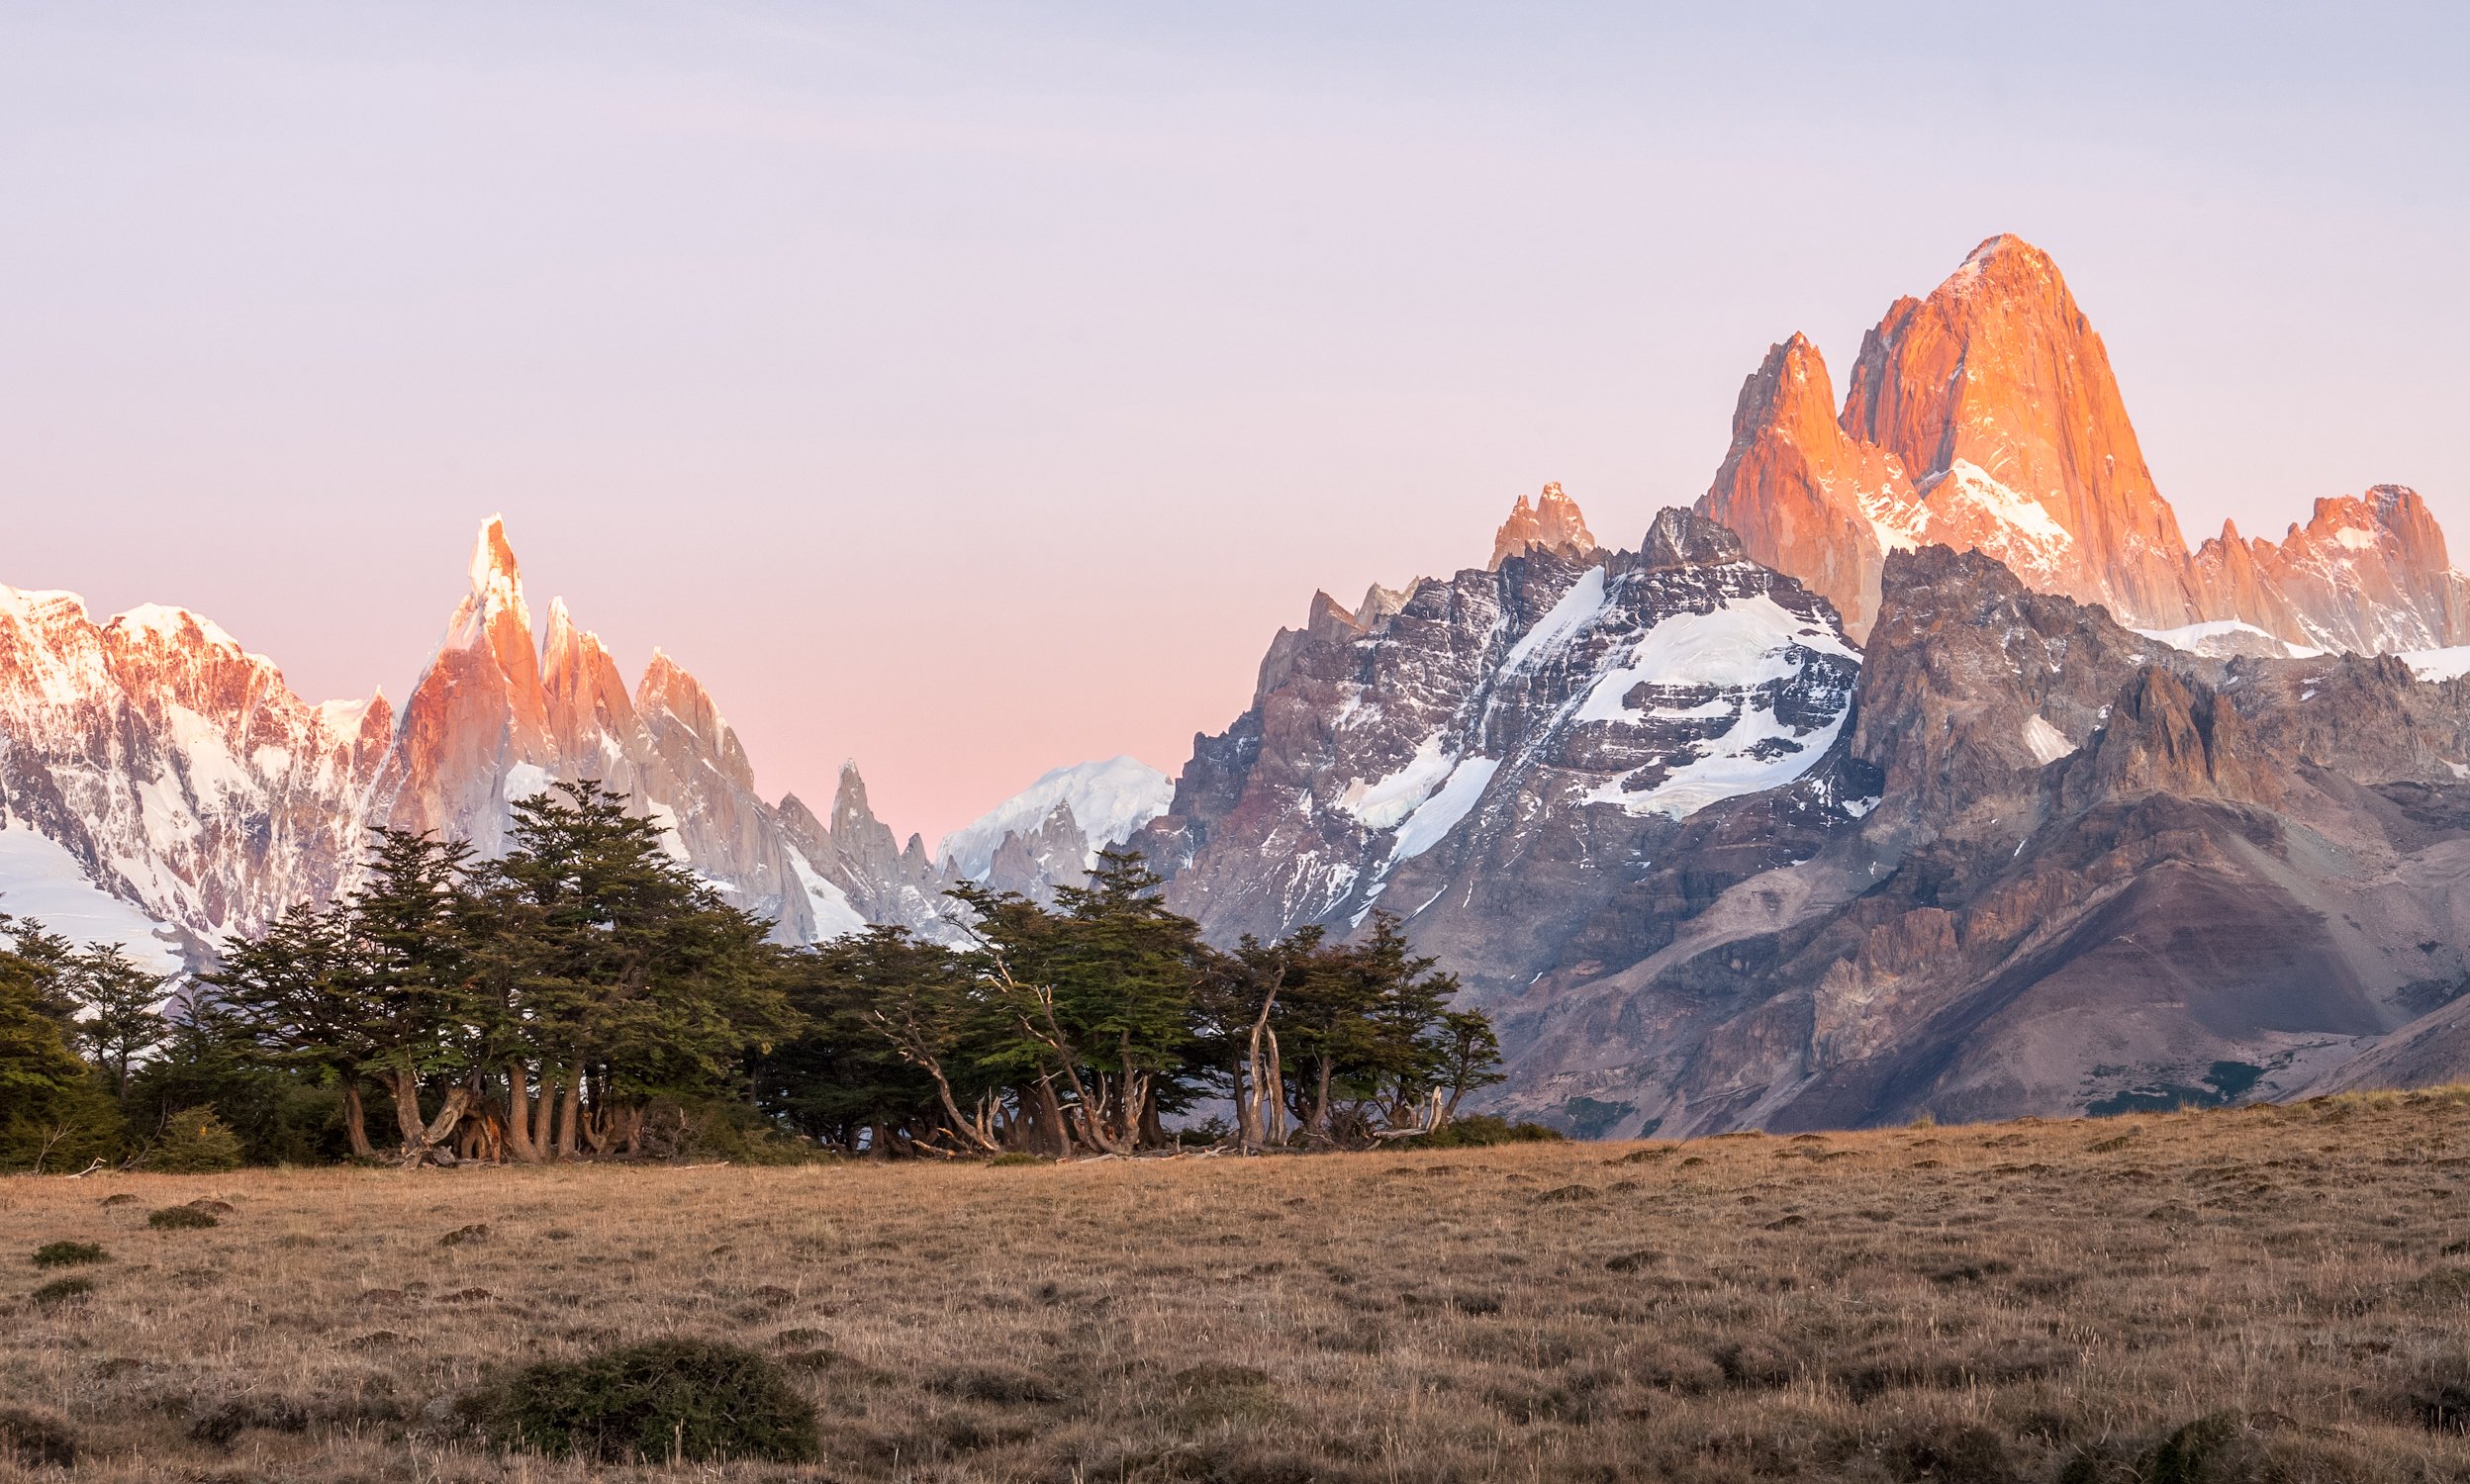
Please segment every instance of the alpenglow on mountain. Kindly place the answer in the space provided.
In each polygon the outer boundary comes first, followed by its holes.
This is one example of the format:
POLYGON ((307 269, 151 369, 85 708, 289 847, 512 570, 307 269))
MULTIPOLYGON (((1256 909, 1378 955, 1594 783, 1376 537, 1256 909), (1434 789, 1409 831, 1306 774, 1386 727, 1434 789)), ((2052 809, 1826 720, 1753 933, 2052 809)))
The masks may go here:
POLYGON ((2470 642, 2470 583, 2450 567, 2442 534, 2418 494, 2396 485, 2317 502, 2311 520, 2276 542, 2242 539, 2232 524, 2191 553, 2146 467, 2103 345, 2048 255, 2011 235, 1989 238, 1924 300, 1899 299, 1864 339, 1840 411, 1820 352, 1798 333, 1775 345, 1742 389, 1729 451, 1698 510, 1738 530, 1751 557, 1798 577, 1835 603, 1854 637, 1866 637, 1878 608, 1884 555, 1932 543, 1985 552, 2036 589, 2105 605, 2121 623, 2174 632, 2201 623, 2233 624, 2300 649, 2369 653, 2432 649, 2470 642))
MULTIPOLYGON (((0 589, 0 911, 39 917, 82 940, 122 942, 158 967, 199 962, 227 935, 256 933, 293 901, 323 899, 350 882, 372 824, 503 847, 514 802, 563 782, 595 780, 661 824, 671 852, 743 907, 774 919, 784 940, 811 943, 881 920, 951 939, 941 892, 964 876, 928 859, 915 836, 903 851, 872 813, 854 765, 844 771, 828 825, 793 796, 764 800, 745 750, 712 697, 692 675, 658 650, 631 689, 602 642, 553 599, 537 626, 502 520, 482 523, 468 569, 469 589, 399 714, 382 698, 310 704, 290 692, 277 668, 206 619, 179 609, 145 606, 96 624, 75 595, 0 589)), ((1004 804, 974 827, 1015 871, 1007 884, 1039 892, 1083 878, 1090 849, 1117 842, 1164 805, 1164 778, 1127 759, 1082 769, 1064 793, 1004 804), (1091 822, 1051 878, 1020 863, 1074 819, 1077 806, 1091 822)))
POLYGON ((660 823, 677 857, 797 942, 886 922, 958 943, 944 891, 966 880, 1047 900, 1122 842, 1166 876, 1166 898, 1222 946, 1314 925, 1344 937, 1388 913, 1495 1018, 1509 1073, 1487 1104, 1591 1137, 2111 1111, 2470 1076, 2470 591, 2423 501, 2395 484, 2324 499, 2277 543, 2225 531, 2190 551, 2144 463, 2103 345, 2048 257, 2013 237, 1991 237, 1926 299, 1899 299, 1865 339, 1840 402, 1818 349, 1799 334, 1776 344, 1742 389, 1728 450, 1696 507, 1646 513, 1608 548, 1558 484, 1513 506, 1483 566, 1310 604, 1268 644, 1249 705, 1169 778, 1128 758, 1057 769, 930 851, 877 819, 853 766, 821 814, 794 795, 766 801, 742 744, 700 683, 657 651, 634 685, 557 601, 536 626, 501 523, 484 524, 448 634, 407 700, 311 704, 208 620, 148 607, 96 623, 73 595, 0 590, 0 903, 172 963, 349 881, 368 827, 380 822, 501 845, 512 802, 563 780, 598 778, 660 823))

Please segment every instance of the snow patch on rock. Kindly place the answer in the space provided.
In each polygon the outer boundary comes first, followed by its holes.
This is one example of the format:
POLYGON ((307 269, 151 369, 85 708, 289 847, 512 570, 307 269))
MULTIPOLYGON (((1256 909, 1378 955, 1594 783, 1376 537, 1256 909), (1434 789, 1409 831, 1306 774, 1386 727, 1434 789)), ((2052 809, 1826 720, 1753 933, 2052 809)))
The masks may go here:
POLYGON ((2075 752, 2077 748, 2043 716, 2037 712, 2028 717, 2022 725, 2023 743, 2039 764, 2044 767, 2075 752))

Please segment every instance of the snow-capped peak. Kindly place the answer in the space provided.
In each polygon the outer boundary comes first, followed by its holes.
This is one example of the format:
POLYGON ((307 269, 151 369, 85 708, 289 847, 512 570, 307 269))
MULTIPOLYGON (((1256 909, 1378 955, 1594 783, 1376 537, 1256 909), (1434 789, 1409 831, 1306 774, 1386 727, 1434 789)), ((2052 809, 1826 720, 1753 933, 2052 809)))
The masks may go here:
POLYGON ((1093 851, 1124 842, 1173 803, 1174 780, 1164 773, 1127 755, 1056 769, 970 824, 946 836, 937 853, 946 866, 969 880, 983 879, 1006 834, 1031 832, 1052 815, 1059 804, 1066 805, 1093 851))
POLYGON ((131 636, 143 636, 163 641, 178 642, 192 628, 209 646, 240 652, 241 646, 230 633, 211 620, 182 607, 155 603, 143 603, 113 616, 106 626, 119 628, 131 636))

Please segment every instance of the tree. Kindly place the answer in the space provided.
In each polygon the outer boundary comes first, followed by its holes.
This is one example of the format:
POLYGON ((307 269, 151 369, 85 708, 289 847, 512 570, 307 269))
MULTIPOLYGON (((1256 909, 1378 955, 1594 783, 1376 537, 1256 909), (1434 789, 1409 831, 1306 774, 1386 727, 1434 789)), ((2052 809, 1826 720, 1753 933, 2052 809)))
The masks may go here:
POLYGON ((764 920, 729 905, 671 855, 659 826, 627 814, 621 797, 584 781, 515 804, 514 849, 497 868, 485 910, 498 929, 474 969, 495 969, 508 992, 488 1009, 482 1037, 509 1058, 510 1087, 532 1056, 540 1058, 541 1100, 533 1127, 534 1147, 572 1158, 588 1142, 597 1154, 637 1138, 643 1106, 651 1097, 704 1098, 740 1091, 744 1057, 783 1038, 797 1026, 782 990, 783 967, 764 920), (552 1098, 558 1111, 553 1142, 544 1138, 552 1098))
POLYGON ((40 924, 0 922, 18 947, 32 942, 36 958, 11 950, 0 951, 0 1169, 44 1169, 114 1157, 122 1139, 122 1119, 108 1092, 97 1081, 91 1068, 70 1051, 60 1012, 66 1008, 50 989, 57 965, 47 952, 40 924))
POLYGON ((89 1057, 112 1075, 115 1096, 126 1100, 133 1064, 162 1044, 169 1030, 158 1008, 170 993, 166 982, 131 960, 119 945, 95 945, 70 952, 56 976, 59 986, 82 1013, 73 1026, 77 1038, 88 1050, 89 1057))
POLYGON ((761 1105, 805 1133, 856 1153, 863 1147, 878 1155, 909 1150, 961 1153, 990 1153, 1011 1132, 1001 1085, 986 1063, 1004 1027, 962 955, 897 927, 877 926, 793 957, 788 998, 802 1029, 756 1065, 761 1105))
POLYGON ((1169 911, 1156 895, 1162 880, 1146 869, 1137 853, 1103 851, 1086 885, 1058 889, 1056 913, 1018 896, 967 885, 953 892, 976 916, 974 968, 1014 1033, 990 1059, 1023 1078, 1025 1089, 1044 1096, 1030 1117, 1054 1116, 1065 1127, 1049 1131, 1052 1138, 1073 1138, 1107 1153, 1128 1153, 1144 1143, 1160 1143, 1161 1081, 1182 1067, 1192 1044, 1194 999, 1208 955, 1193 921, 1169 911), (1052 1104, 1059 1079, 1070 1101, 1052 1104))
POLYGON ((218 968, 203 976, 204 992, 214 997, 241 1037, 269 1064, 339 1088, 344 1136, 353 1158, 373 1159, 376 1154, 367 1134, 361 1084, 377 1061, 377 1021, 361 987, 360 967, 353 950, 348 900, 323 908, 297 903, 274 921, 260 938, 235 943, 218 968))
POLYGON ((1447 1005, 1461 987, 1454 975, 1435 972, 1438 961, 1414 954, 1391 914, 1375 911, 1370 935, 1359 943, 1331 946, 1300 934, 1280 947, 1286 958, 1287 982, 1270 1022, 1293 1056, 1297 1072, 1285 1092, 1299 1128, 1314 1141, 1348 1144, 1432 1130, 1447 1121, 1466 1092, 1497 1080, 1498 1048, 1488 1020, 1476 1011, 1451 1011, 1447 1005))
POLYGON ((451 1086, 436 1117, 425 1122, 419 1093, 425 1076, 458 1076, 471 1067, 475 1038, 474 938, 482 912, 468 881, 472 853, 470 845, 380 827, 364 881, 348 900, 344 916, 349 982, 360 1005, 358 1024, 370 1047, 365 1068, 391 1091, 406 1161, 417 1162, 442 1144, 472 1104, 467 1087, 451 1086))

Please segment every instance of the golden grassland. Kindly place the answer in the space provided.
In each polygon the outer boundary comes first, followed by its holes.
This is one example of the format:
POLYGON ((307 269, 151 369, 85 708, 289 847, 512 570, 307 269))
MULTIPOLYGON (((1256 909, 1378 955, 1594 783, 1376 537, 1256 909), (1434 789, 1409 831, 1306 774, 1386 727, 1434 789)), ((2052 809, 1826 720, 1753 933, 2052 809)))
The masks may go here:
POLYGON ((998 1480, 1886 1479, 1998 1480, 2470 1479, 2470 1096, 2446 1092, 2103 1121, 1309 1158, 1113 1160, 1065 1165, 331 1169, 0 1181, 0 1400, 65 1423, 81 1452, 71 1476, 0 1458, 0 1478, 445 1480, 640 1477, 998 1480), (492 1453, 466 1432, 453 1403, 513 1365, 669 1335, 730 1340, 779 1355, 820 1407, 822 1463, 618 1468, 492 1453), (202 1198, 231 1206, 213 1230, 153 1230, 149 1211, 202 1198), (63 1239, 101 1244, 109 1262, 40 1270, 31 1252, 63 1239), (31 1295, 65 1270, 94 1280, 90 1296, 44 1304, 31 1295))

